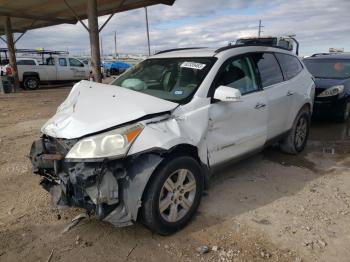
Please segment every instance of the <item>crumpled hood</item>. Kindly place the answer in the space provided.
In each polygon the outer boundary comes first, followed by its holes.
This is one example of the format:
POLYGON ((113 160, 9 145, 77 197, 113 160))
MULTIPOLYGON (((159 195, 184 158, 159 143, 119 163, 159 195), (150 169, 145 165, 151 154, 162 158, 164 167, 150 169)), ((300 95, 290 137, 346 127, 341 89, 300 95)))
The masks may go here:
POLYGON ((52 137, 70 139, 77 138, 94 133, 141 118, 147 115, 169 111, 176 108, 179 104, 171 102, 145 94, 117 86, 85 81, 81 81, 75 85, 66 99, 59 107, 56 113, 41 129, 42 133, 52 137))

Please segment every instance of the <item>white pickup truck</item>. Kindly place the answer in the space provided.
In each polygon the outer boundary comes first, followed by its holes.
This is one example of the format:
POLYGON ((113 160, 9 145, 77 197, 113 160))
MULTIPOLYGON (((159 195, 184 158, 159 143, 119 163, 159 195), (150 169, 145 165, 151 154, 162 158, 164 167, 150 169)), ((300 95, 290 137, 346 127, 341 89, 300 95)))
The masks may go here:
MULTIPOLYGON (((43 64, 40 64, 37 59, 31 58, 17 58, 17 64, 19 79, 25 89, 34 90, 40 87, 40 83, 52 83, 65 82, 85 79, 89 78, 90 71, 90 67, 79 60, 75 58, 64 56, 53 56, 46 58, 43 64)), ((2 69, 8 74, 9 72, 6 67, 2 69)))

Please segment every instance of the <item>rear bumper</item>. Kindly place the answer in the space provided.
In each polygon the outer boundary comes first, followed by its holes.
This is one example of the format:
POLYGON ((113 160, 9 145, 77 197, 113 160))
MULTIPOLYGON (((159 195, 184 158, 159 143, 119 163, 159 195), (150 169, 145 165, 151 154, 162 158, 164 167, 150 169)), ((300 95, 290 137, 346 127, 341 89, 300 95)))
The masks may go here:
POLYGON ((42 177, 41 185, 52 195, 53 204, 57 206, 62 206, 81 207, 97 215, 100 219, 111 223, 116 226, 124 226, 132 224, 137 218, 138 210, 141 205, 143 192, 151 175, 162 159, 161 154, 150 153, 129 157, 124 159, 110 160, 104 160, 92 162, 86 161, 74 162, 70 162, 64 159, 64 152, 60 151, 56 140, 47 138, 43 138, 33 143, 30 153, 30 158, 32 162, 34 172, 42 177))

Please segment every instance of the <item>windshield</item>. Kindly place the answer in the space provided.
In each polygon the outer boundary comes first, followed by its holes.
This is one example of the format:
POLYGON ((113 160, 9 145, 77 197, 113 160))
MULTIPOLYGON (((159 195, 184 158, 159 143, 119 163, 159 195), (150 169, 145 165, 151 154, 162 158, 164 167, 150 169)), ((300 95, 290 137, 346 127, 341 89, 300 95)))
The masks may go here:
POLYGON ((339 59, 335 60, 336 59, 330 60, 327 59, 311 60, 306 59, 302 62, 304 62, 307 68, 312 75, 317 78, 341 79, 343 79, 350 78, 350 60, 343 60, 339 59))
POLYGON ((216 60, 213 56, 208 58, 170 58, 148 59, 134 66, 110 84, 119 86, 170 101, 182 104, 189 102, 211 68, 216 60))

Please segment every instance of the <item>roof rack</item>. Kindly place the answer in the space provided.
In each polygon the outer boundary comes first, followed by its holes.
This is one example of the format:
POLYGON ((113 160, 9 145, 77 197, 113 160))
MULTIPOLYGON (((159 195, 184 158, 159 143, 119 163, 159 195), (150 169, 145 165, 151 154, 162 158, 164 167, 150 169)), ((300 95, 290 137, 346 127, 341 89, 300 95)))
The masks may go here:
MULTIPOLYGON (((56 55, 69 54, 69 52, 67 51, 57 51, 41 49, 16 49, 15 52, 18 53, 23 53, 40 54, 47 54, 56 55)), ((8 49, 6 48, 0 48, 0 52, 8 53, 8 49)))
POLYGON ((230 49, 242 47, 250 47, 252 46, 267 47, 277 48, 280 49, 289 51, 291 51, 286 48, 285 48, 278 46, 274 46, 262 44, 241 44, 237 45, 230 45, 222 47, 216 50, 215 49, 215 53, 219 53, 230 49))
POLYGON ((160 51, 155 54, 156 55, 164 53, 166 53, 174 51, 190 50, 193 49, 202 49, 206 47, 190 47, 188 48, 177 48, 165 50, 160 51))

